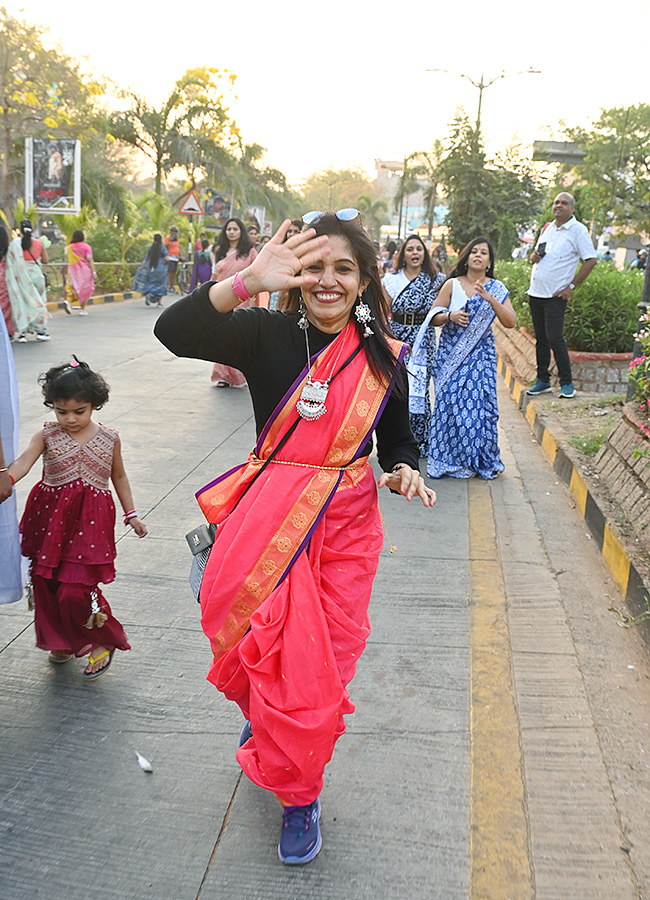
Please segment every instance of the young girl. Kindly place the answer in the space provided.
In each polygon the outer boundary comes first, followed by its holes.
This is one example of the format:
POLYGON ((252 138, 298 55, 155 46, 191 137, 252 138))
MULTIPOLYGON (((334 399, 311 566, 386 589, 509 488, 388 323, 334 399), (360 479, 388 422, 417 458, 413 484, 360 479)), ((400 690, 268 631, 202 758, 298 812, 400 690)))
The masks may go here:
POLYGON ((52 368, 39 378, 47 406, 54 409, 57 422, 47 422, 32 438, 27 448, 7 469, 14 484, 28 473, 39 457, 43 454, 43 478, 30 492, 21 524, 23 555, 30 559, 35 606, 35 626, 38 648, 49 650, 52 663, 66 663, 74 653, 78 658, 90 653, 84 676, 89 681, 106 673, 116 649, 130 650, 127 636, 97 584, 114 581, 116 551, 114 538, 115 506, 108 482, 112 481, 124 511, 124 519, 141 538, 148 532, 133 507, 132 493, 122 460, 118 432, 94 422, 91 415, 108 401, 109 387, 103 377, 74 357, 69 364, 52 368))

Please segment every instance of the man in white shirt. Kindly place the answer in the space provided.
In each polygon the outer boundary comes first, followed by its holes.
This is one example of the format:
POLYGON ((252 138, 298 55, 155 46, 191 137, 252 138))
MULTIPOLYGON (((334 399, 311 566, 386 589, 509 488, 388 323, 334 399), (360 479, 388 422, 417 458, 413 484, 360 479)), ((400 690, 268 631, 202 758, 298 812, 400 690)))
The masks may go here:
POLYGON ((533 397, 551 391, 549 370, 551 349, 555 358, 560 380, 560 397, 567 399, 575 396, 568 350, 563 331, 567 304, 574 291, 588 276, 598 261, 587 227, 577 221, 574 215, 575 200, 568 192, 560 192, 553 202, 553 222, 546 224, 529 259, 533 266, 529 295, 529 302, 536 340, 537 382, 526 392, 533 397), (576 268, 580 259, 583 263, 576 273, 576 268))

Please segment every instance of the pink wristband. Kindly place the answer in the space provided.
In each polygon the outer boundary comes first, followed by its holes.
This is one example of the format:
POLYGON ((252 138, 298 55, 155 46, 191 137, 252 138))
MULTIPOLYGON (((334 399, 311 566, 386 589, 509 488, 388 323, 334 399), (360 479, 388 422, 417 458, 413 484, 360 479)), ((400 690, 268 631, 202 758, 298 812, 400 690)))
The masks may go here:
POLYGON ((235 295, 240 301, 244 301, 250 299, 253 295, 249 293, 243 282, 241 271, 234 276, 232 283, 232 290, 235 295))

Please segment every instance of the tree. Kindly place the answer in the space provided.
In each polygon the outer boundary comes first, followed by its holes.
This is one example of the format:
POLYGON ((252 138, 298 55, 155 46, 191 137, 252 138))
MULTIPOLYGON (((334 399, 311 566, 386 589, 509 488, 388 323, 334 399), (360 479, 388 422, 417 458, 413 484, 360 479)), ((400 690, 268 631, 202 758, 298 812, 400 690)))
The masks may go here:
POLYGON ((22 193, 23 151, 23 139, 27 136, 50 136, 80 138, 87 130, 89 121, 95 116, 94 101, 102 89, 94 80, 81 77, 77 63, 66 56, 60 48, 48 49, 43 44, 44 29, 18 20, 8 14, 4 8, 0 8, 0 204, 4 210, 10 209, 18 196, 22 193))
POLYGON ((371 180, 366 173, 357 168, 335 170, 330 168, 312 174, 308 176, 303 187, 304 206, 307 211, 316 210, 325 211, 353 207, 359 195, 371 193, 373 188, 371 180))
POLYGON ((604 227, 609 225, 637 233, 650 233, 650 104, 641 103, 635 106, 603 110, 591 130, 577 127, 566 129, 567 138, 577 142, 587 152, 584 161, 572 169, 579 182, 585 189, 584 205, 591 204, 586 221, 593 220, 595 233, 600 233, 604 227))
POLYGON ((388 205, 384 199, 376 199, 367 194, 360 194, 356 201, 356 207, 362 216, 362 220, 367 231, 373 239, 379 240, 381 227, 386 221, 388 205))
POLYGON ((436 138, 430 151, 421 151, 411 155, 415 167, 414 171, 419 176, 426 179, 426 186, 422 186, 424 202, 427 208, 428 237, 430 241, 435 223, 435 211, 438 199, 438 191, 440 176, 440 164, 444 154, 444 148, 441 141, 436 138))
POLYGON ((238 132, 234 123, 230 120, 225 102, 223 81, 233 86, 236 76, 227 70, 221 71, 215 68, 199 68, 186 71, 158 110, 134 92, 123 93, 130 103, 129 108, 113 117, 112 132, 116 139, 138 149, 152 162, 155 172, 155 192, 161 195, 163 175, 177 166, 183 166, 194 182, 194 175, 212 146, 217 154, 222 154, 226 147, 235 145, 238 132))
POLYGON ((449 212, 446 220, 452 244, 459 248, 481 234, 492 242, 501 258, 508 258, 518 239, 519 232, 533 223, 542 206, 542 194, 533 177, 529 162, 523 158, 520 146, 513 145, 491 162, 486 159, 480 135, 470 123, 466 114, 460 111, 452 123, 447 153, 439 165, 440 179, 445 188, 449 212))
POLYGON ((496 215, 490 204, 491 178, 486 166, 486 159, 480 138, 464 112, 460 109, 451 124, 446 154, 440 165, 441 183, 444 187, 447 198, 448 212, 446 221, 449 231, 449 238, 453 246, 460 248, 473 238, 480 235, 492 238, 496 228, 496 215))

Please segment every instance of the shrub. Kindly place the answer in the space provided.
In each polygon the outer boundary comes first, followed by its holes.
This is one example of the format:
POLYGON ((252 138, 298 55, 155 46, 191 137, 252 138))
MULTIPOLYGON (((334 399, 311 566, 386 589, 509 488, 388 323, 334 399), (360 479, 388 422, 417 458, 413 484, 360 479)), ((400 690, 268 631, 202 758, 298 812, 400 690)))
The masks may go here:
POLYGON ((94 293, 97 294, 107 294, 124 292, 131 290, 132 277, 135 267, 120 263, 115 263, 115 265, 97 265, 97 276, 94 293))
MULTIPOLYGON (((589 277, 575 292, 567 308, 564 334, 570 349, 578 351, 608 353, 632 352, 638 317, 637 305, 641 298, 644 273, 633 270, 619 271, 614 266, 601 263, 592 272, 589 277)), ((517 317, 517 324, 532 330, 527 294, 530 281, 530 265, 524 261, 497 261, 495 274, 511 290, 511 298, 517 317)))

